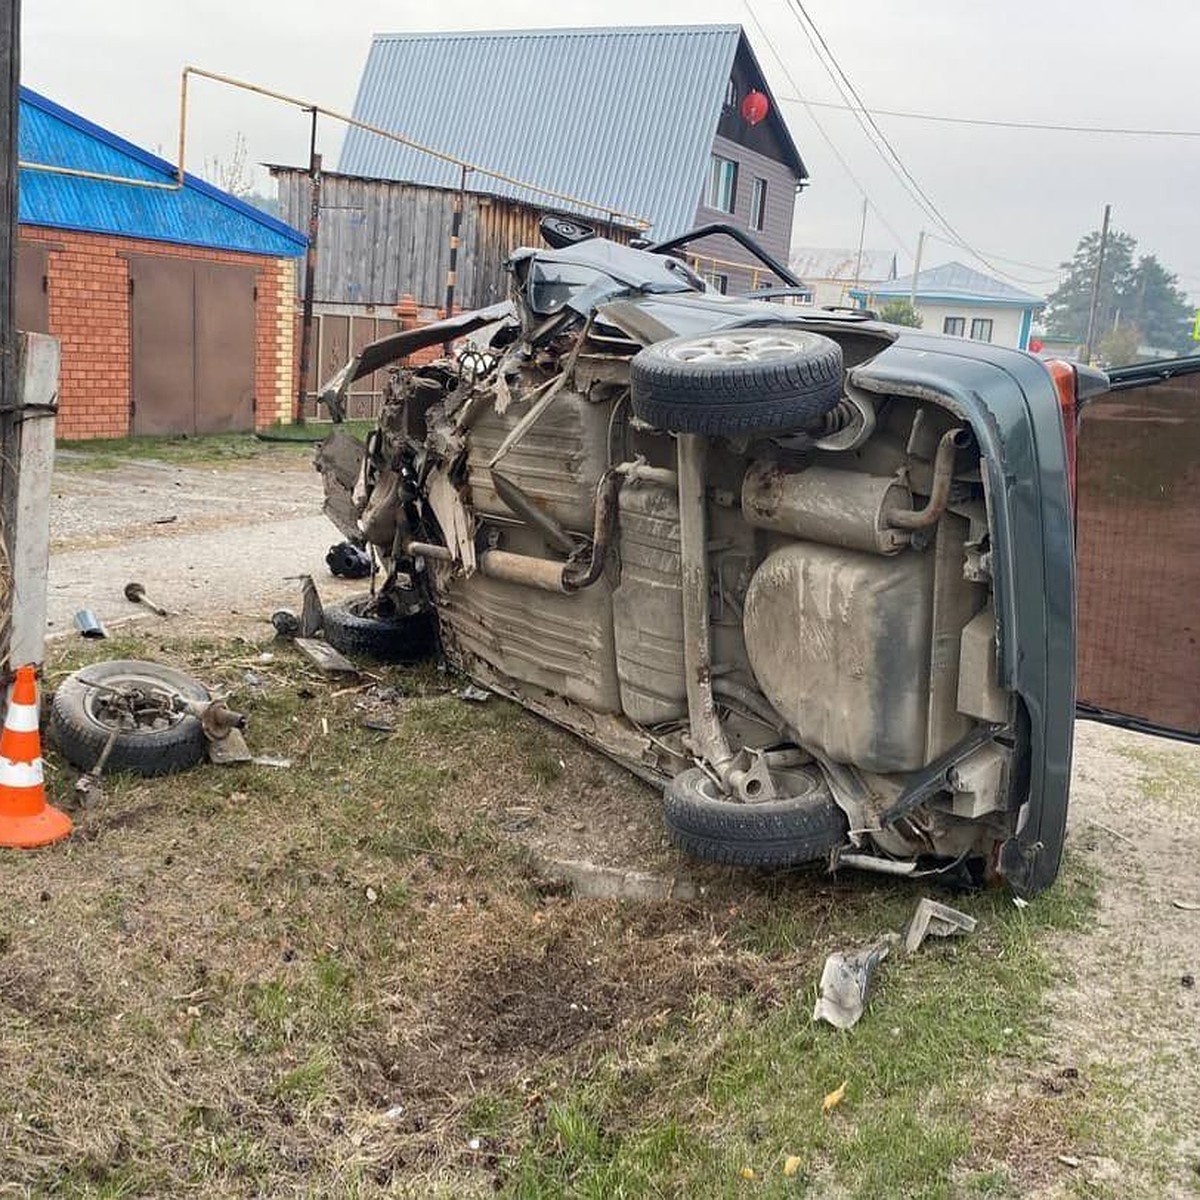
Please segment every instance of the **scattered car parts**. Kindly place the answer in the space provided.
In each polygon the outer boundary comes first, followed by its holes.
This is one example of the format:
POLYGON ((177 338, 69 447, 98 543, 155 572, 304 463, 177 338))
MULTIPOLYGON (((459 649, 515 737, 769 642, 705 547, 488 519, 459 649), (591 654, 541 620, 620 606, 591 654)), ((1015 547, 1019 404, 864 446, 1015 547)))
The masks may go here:
POLYGON ((819 986, 819 996, 813 1010, 812 1021, 822 1020, 841 1030, 849 1029, 857 1023, 863 1013, 870 984, 878 964, 886 957, 897 939, 895 934, 889 934, 869 947, 855 952, 833 952, 826 958, 819 986))
POLYGON ((154 601, 146 594, 146 589, 142 583, 130 581, 124 588, 125 597, 133 603, 140 604, 162 618, 170 615, 168 610, 154 601))
POLYGON ((362 548, 351 541, 343 541, 330 547, 326 555, 326 562, 332 574, 337 577, 355 579, 367 578, 372 573, 370 558, 362 548))
POLYGON ((206 688, 192 677, 162 664, 136 660, 114 660, 91 665, 72 674, 57 687, 51 706, 50 728, 61 753, 77 768, 93 774, 106 750, 105 769, 149 776, 174 773, 198 765, 205 757, 207 740, 197 706, 207 705, 212 698, 206 688))
POLYGON ((107 632, 100 620, 91 609, 81 609, 74 614, 74 622, 82 637, 89 639, 102 639, 107 638, 107 632))

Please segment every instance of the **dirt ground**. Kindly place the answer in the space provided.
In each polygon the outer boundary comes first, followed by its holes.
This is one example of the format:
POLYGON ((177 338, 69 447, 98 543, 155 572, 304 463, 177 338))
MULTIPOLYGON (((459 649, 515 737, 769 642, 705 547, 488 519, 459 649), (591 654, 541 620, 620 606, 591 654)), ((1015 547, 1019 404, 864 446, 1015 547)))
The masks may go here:
POLYGON ((107 469, 77 469, 69 455, 62 456, 55 475, 51 515, 52 551, 47 615, 51 634, 73 631, 72 617, 81 608, 91 608, 107 626, 145 613, 124 598, 124 584, 136 579, 157 602, 186 618, 228 614, 263 619, 277 606, 298 604, 297 585, 285 577, 310 572, 331 599, 363 588, 334 580, 323 563, 327 548, 342 538, 321 512, 321 483, 307 452, 287 446, 244 465, 181 465, 153 460, 132 461, 107 469))
POLYGON ((1096 1183, 1117 1184, 1117 1195, 1200 1195, 1200 997, 1195 984, 1200 965, 1200 748, 1081 721, 1077 726, 1068 846, 1098 875, 1099 914, 1087 937, 1063 937, 1057 946, 1066 976, 1051 996, 1052 1029, 1047 1042, 1049 1060, 1078 1068, 1084 1077, 1115 1082, 1108 1104, 1112 1126, 1097 1130, 1079 1171, 1096 1183), (1145 1144, 1148 1159, 1168 1168, 1166 1180, 1120 1172, 1105 1138, 1123 1134, 1145 1144))
MULTIPOLYGON (((328 599, 357 588, 331 580, 322 558, 337 534, 319 513, 320 481, 295 452, 248 466, 207 468, 139 462, 108 471, 60 471, 52 514, 51 619, 60 632, 85 602, 110 622, 129 612, 121 589, 133 577, 181 616, 137 621, 138 636, 194 637, 217 675, 266 678, 260 703, 279 746, 311 769, 315 788, 338 789, 363 809, 295 839, 286 853, 268 839, 290 802, 260 778, 253 809, 241 784, 208 784, 184 803, 175 843, 154 840, 163 802, 134 786, 109 813, 84 816, 76 889, 66 896, 49 865, 17 881, 21 911, 101 912, 115 952, 171 962, 171 922, 186 930, 185 913, 145 865, 155 854, 197 903, 206 873, 233 872, 220 909, 194 915, 209 961, 168 965, 173 1069, 197 1069, 193 1120, 230 1159, 186 1166, 189 1178, 258 1179, 214 1114, 230 1089, 215 1067, 225 1045, 265 1046, 295 1062, 287 1102, 300 1155, 326 1138, 379 1171, 377 1126, 397 1126, 410 1168, 420 1165, 433 1136, 422 1114, 440 1112, 438 1130, 457 1129, 469 1097, 490 1078, 536 1076, 540 1062, 615 1038, 636 1012, 639 1031, 693 1018, 697 997, 749 996, 753 1012, 780 1011, 796 961, 793 943, 781 960, 760 955, 777 919, 764 886, 693 870, 666 847, 652 795, 618 768, 498 701, 477 705, 454 699, 451 681, 431 679, 339 698, 333 737, 368 746, 382 770, 407 771, 386 786, 415 807, 416 821, 385 834, 368 831, 385 801, 363 792, 368 768, 350 767, 327 781, 317 733, 288 746, 297 717, 282 704, 314 704, 300 673, 271 678, 278 664, 256 665, 270 609, 297 596, 286 575, 311 571, 328 599), (697 904, 616 908, 567 905, 554 887, 535 882, 538 899, 474 873, 479 838, 496 836, 518 858, 530 852, 691 879, 697 904), (338 974, 365 937, 395 974, 383 1041, 359 1043, 339 1032, 361 1024, 359 983, 338 974), (476 822, 458 827, 444 809, 426 818, 426 796, 487 780, 476 822), (371 1111, 396 1114, 359 1126, 327 1112, 335 1082, 371 1111), (307 1031, 288 1005, 312 1002, 329 1026, 307 1031), (441 957, 409 962, 395 956, 407 937, 441 957), (234 947, 240 922, 261 925, 242 949, 234 947), (530 936, 506 949, 503 939, 519 926, 530 936), (670 965, 681 960, 692 973, 681 983, 670 965), (419 944, 414 910, 431 933, 419 944), (343 1041, 362 1061, 338 1057, 343 1041)), ((1095 883, 1099 905, 1085 932, 1048 933, 1055 973, 1036 1058, 1000 1059, 993 1090, 970 1118, 986 1167, 999 1163, 1013 1187, 1002 1195, 1198 1195, 1200 1187, 1200 872, 1200 750, 1086 723, 1078 726, 1069 849, 1073 872, 1095 883)), ((108 1008, 146 1024, 139 1034, 151 1045, 159 1017, 78 955, 62 973, 44 974, 32 931, 8 956, 10 999, 28 973, 31 1019, 66 1020, 83 985, 118 989, 108 1008)), ((784 896, 812 954, 835 905, 907 907, 909 898, 871 878, 793 880, 784 896)), ((129 1106, 105 1083, 88 1083, 79 1105, 80 1130, 106 1105, 129 1106)), ((127 1152, 97 1132, 91 1152, 106 1162, 127 1152)), ((125 1130, 136 1129, 142 1101, 125 1111, 125 1130)), ((45 1061, 40 1069, 71 1075, 69 1064, 45 1061)), ((235 1085, 261 1095, 251 1071, 235 1085)), ((275 1121, 274 1111, 248 1110, 256 1121, 275 1121)))

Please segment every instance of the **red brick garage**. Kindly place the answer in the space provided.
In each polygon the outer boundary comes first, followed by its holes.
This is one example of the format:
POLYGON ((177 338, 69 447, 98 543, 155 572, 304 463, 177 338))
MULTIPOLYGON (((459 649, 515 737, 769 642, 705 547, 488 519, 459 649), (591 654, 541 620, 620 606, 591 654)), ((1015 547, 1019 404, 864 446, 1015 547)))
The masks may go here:
POLYGON ((58 433, 64 439, 250 430, 290 419, 294 393, 295 257, 304 252, 304 236, 232 196, 188 176, 182 189, 149 188, 122 181, 172 183, 172 166, 27 89, 22 89, 20 135, 20 235, 18 249, 17 317, 22 328, 54 334, 62 344, 58 433), (44 165, 113 176, 104 180, 45 170, 44 165))

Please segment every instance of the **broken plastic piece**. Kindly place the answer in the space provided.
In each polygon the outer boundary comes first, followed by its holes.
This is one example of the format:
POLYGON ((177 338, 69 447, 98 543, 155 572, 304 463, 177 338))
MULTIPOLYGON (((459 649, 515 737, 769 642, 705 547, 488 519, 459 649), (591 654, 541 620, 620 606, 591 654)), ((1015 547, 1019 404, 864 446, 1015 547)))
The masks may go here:
POLYGON ((927 936, 947 937, 961 933, 973 933, 977 925, 977 919, 949 906, 925 897, 918 902, 905 936, 904 949, 906 954, 910 954, 919 948, 927 936))
POLYGON ((824 1020, 838 1029, 847 1029, 856 1024, 862 1014, 870 981, 879 962, 886 957, 893 943, 898 940, 894 934, 889 934, 873 945, 855 953, 834 952, 826 959, 820 983, 821 994, 814 1008, 813 1020, 824 1020))
POLYGON ((107 633, 99 619, 90 609, 81 609, 74 615, 74 623, 84 638, 95 639, 107 638, 107 633))

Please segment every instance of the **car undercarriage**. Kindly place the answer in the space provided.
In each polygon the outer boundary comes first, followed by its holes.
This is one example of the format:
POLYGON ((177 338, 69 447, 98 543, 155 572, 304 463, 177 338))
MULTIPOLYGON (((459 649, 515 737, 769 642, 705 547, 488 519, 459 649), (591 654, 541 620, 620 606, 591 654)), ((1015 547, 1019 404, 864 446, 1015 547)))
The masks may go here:
MULTIPOLYGON (((466 675, 568 729, 664 790, 667 829, 687 854, 742 866, 785 866, 813 860, 903 874, 1007 875, 1017 889, 1034 890, 1054 876, 1059 851, 1029 823, 1045 732, 1034 728, 1012 662, 1015 628, 1015 562, 1002 456, 986 413, 921 375, 938 369, 937 339, 907 354, 918 367, 905 379, 880 367, 898 356, 897 331, 867 319, 714 295, 678 260, 596 240, 513 256, 512 303, 429 328, 426 342, 471 335, 457 352, 429 365, 394 368, 380 422, 363 447, 338 431, 321 451, 329 513, 347 535, 368 545, 378 569, 367 614, 398 625, 436 613, 441 652, 466 675)), ((411 351, 411 333, 365 349, 325 389, 333 413, 351 379, 411 351)))

